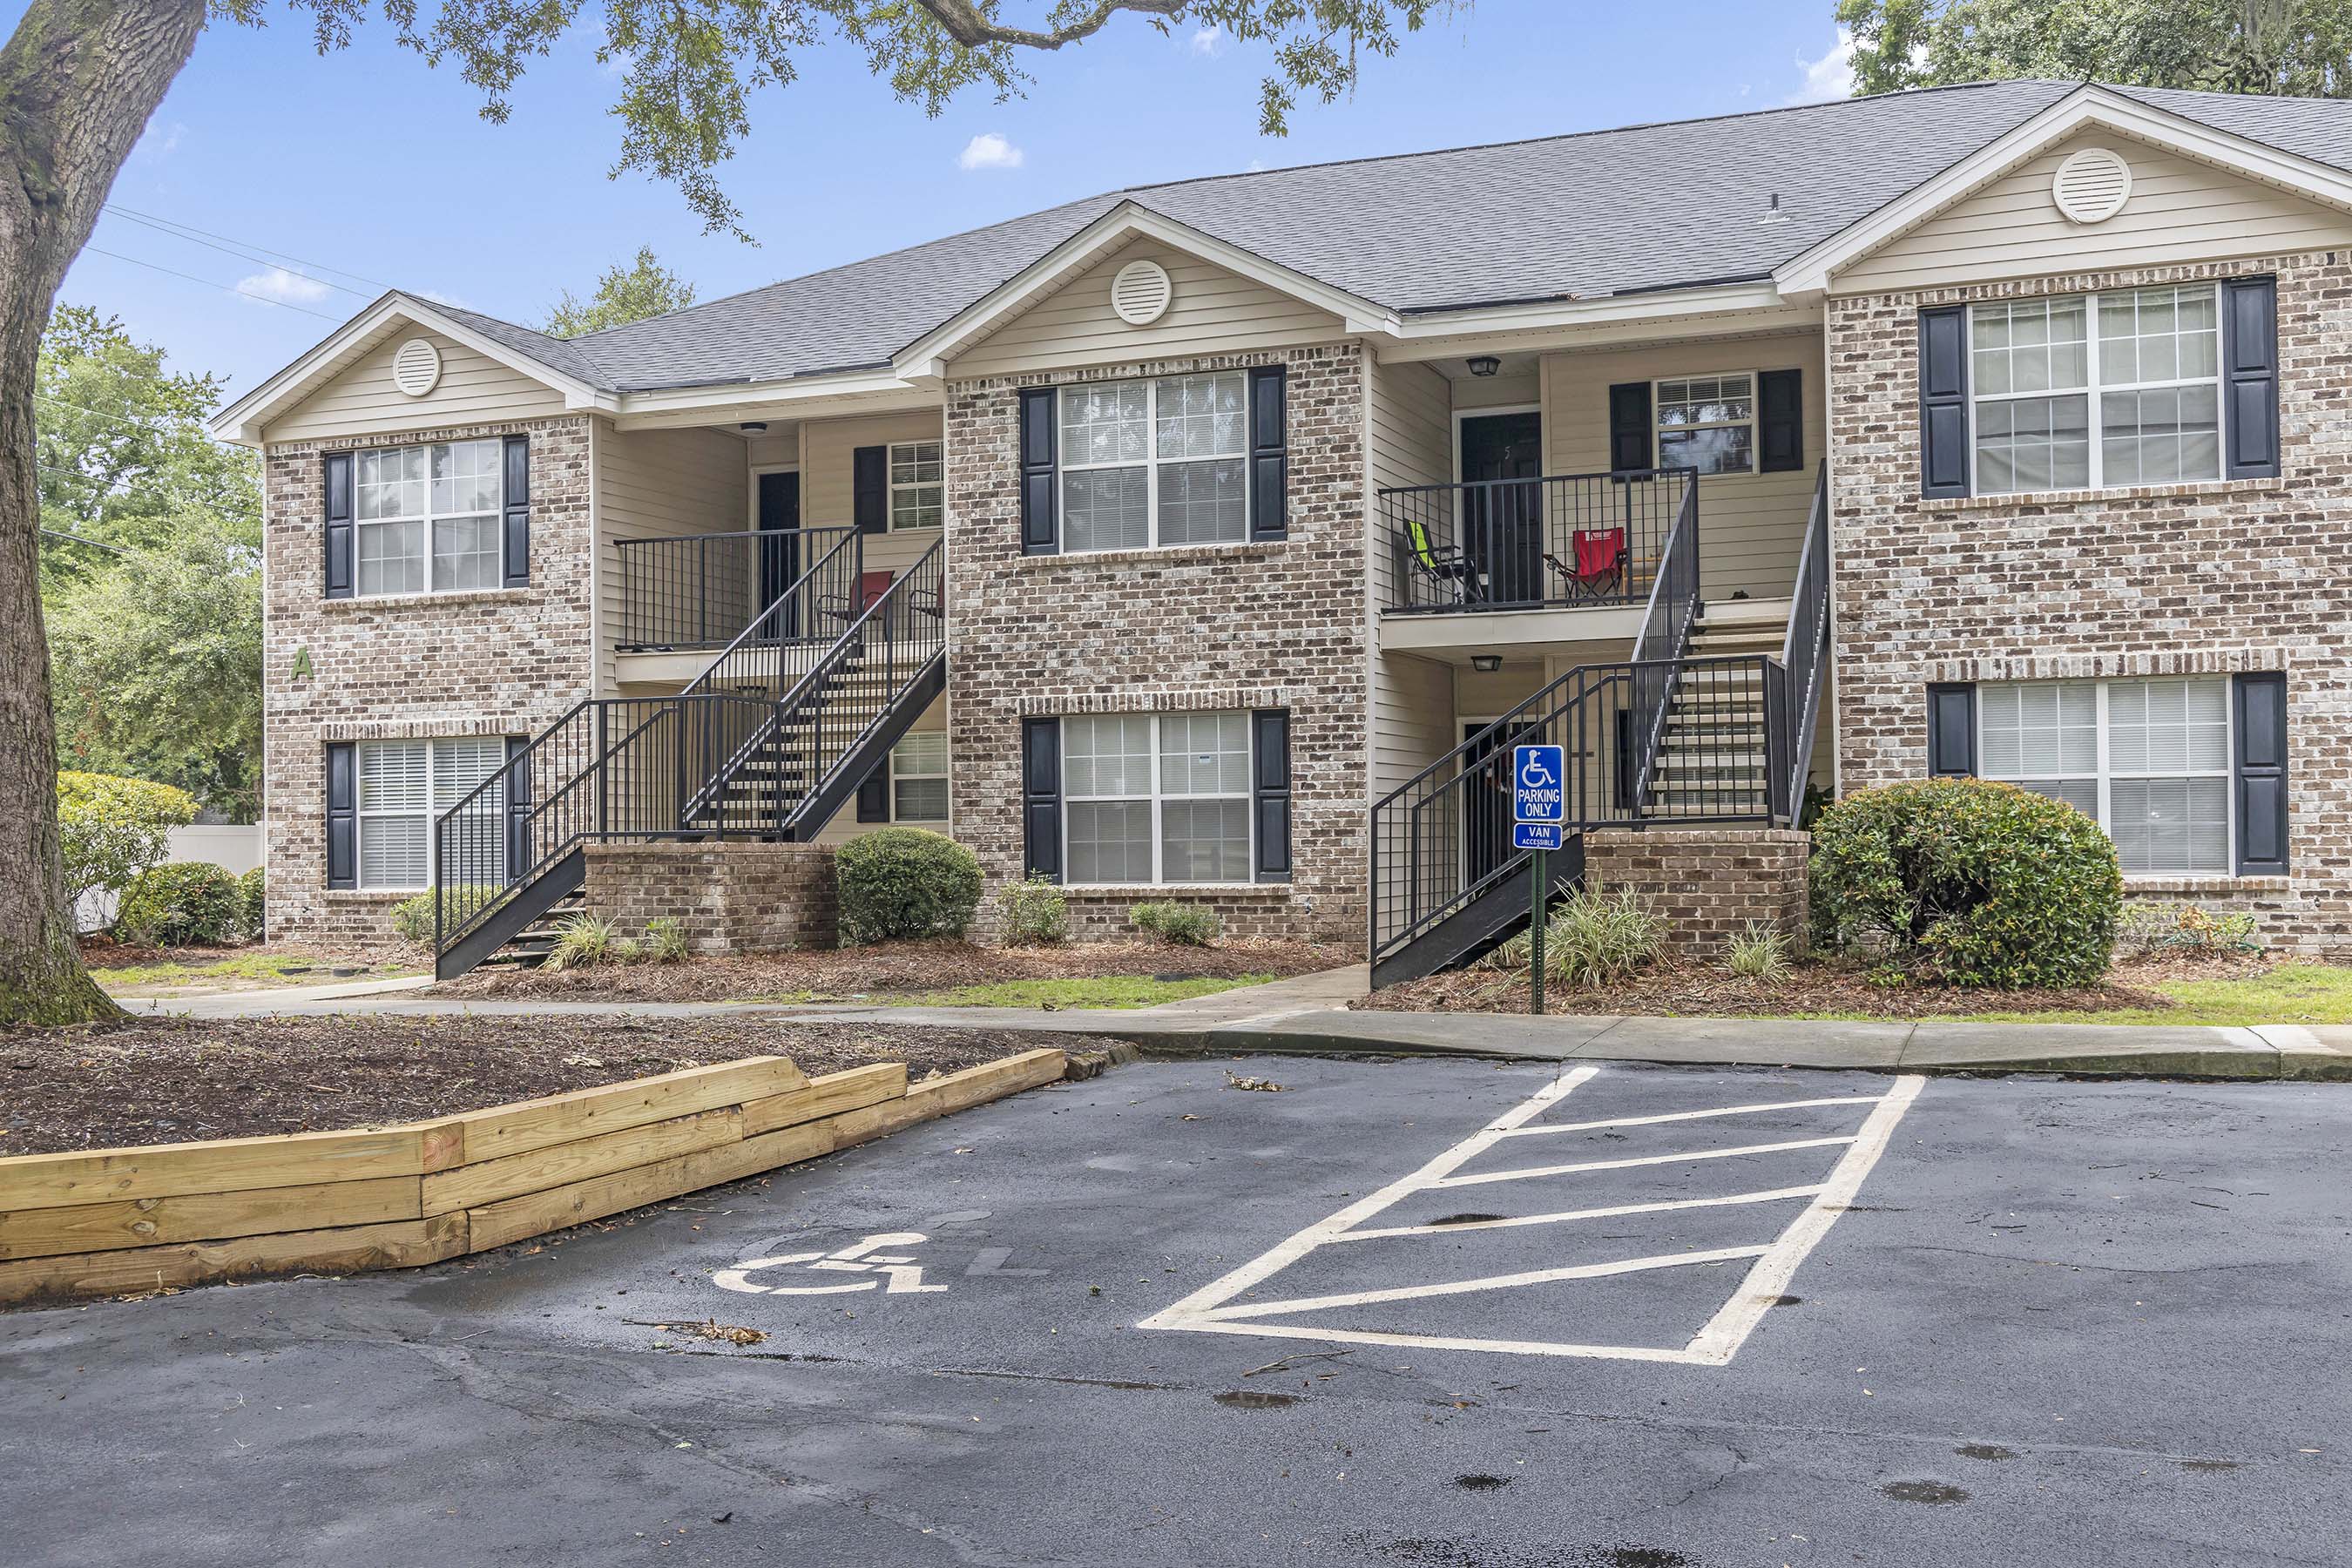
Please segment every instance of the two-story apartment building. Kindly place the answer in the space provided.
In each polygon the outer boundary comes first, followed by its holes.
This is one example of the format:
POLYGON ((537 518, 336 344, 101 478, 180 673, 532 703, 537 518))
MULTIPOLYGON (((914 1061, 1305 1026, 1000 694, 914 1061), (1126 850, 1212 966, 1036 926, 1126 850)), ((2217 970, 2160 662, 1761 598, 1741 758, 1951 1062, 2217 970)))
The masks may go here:
POLYGON ((445 971, 476 962, 623 860, 676 879, 762 866, 760 898, 793 898, 778 858, 892 820, 938 826, 975 849, 993 887, 1035 874, 1065 884, 1081 932, 1118 930, 1139 898, 1207 902, 1236 931, 1369 938, 1383 978, 1460 958, 1525 914, 1528 863, 1510 847, 1502 751, 1528 736, 1567 744, 1571 839, 1621 826, 1781 841, 1808 794, 1945 772, 2011 779, 2074 802, 2114 836, 2133 889, 2263 910, 2277 939, 2324 949, 2352 934, 2352 769, 2336 753, 2352 684, 2339 555, 2352 540, 2352 104, 2016 81, 1126 190, 569 342, 395 292, 221 414, 216 428, 267 455, 270 921, 286 935, 373 936, 396 900, 440 889, 445 971))

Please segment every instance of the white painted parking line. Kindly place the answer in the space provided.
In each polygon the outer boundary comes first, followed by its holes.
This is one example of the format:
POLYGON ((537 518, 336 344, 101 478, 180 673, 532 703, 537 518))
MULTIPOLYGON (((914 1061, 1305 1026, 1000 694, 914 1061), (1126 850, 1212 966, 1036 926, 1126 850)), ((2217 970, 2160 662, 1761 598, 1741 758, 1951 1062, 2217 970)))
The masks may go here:
POLYGON ((1918 1077, 1899 1078, 1885 1094, 1742 1105, 1559 1125, 1528 1124, 1597 1075, 1598 1068, 1575 1068, 1413 1172, 1300 1231, 1251 1261, 1141 1321, 1139 1328, 1515 1353, 1718 1365, 1727 1363, 1802 1262, 1853 1197, 1925 1082, 1918 1077), (1517 1271, 1465 1280, 1405 1282, 1354 1291, 1242 1303, 1239 1299, 1316 1250, 1334 1242, 1406 1237, 1706 1208, 1730 1208, 1809 1198, 1805 1209, 1773 1238, 1760 1243, 1517 1271), (1524 1286, 1615 1277, 1753 1259, 1733 1297, 1683 1345, 1612 1345, 1398 1332, 1269 1321, 1277 1315, 1458 1296, 1524 1286), (1589 1207, 1454 1224, 1356 1228, 1412 1194, 1490 1183, 1831 1148, 1844 1150, 1825 1180, 1818 1184, 1647 1203, 1589 1207), (1460 1175, 1461 1167, 1507 1139, 1536 1132, 1592 1130, 1829 1106, 1868 1110, 1854 1134, 1460 1175))

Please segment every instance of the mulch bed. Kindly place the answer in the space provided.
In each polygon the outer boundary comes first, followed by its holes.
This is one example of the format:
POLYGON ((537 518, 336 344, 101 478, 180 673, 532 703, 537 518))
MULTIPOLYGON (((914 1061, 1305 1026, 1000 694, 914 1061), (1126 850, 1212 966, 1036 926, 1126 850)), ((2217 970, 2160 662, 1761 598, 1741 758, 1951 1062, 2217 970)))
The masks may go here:
MULTIPOLYGON (((1815 963, 1795 964, 1785 978, 1770 983, 1738 976, 1719 963, 1664 963, 1614 985, 1593 990, 1547 985, 1546 1011, 1561 1015, 1764 1016, 1820 1013, 1862 1013, 1905 1019, 2000 1012, 2104 1012, 2171 1007, 2172 1000, 2149 987, 2158 981, 2258 975, 2270 966, 2261 955, 2177 955, 2118 960, 2105 984, 2084 989, 2000 991, 1926 984, 1890 986, 1873 984, 1863 967, 1815 963)), ((1355 1005, 1360 1008, 1400 1011, 1526 1013, 1529 1000, 1527 976, 1475 966, 1381 989, 1355 1005)))
POLYGON ((904 1060, 916 1081, 1046 1045, 1075 1050, 1101 1048, 1106 1042, 1065 1035, 726 1019, 651 1019, 543 1016, 448 1017, 347 1016, 199 1020, 146 1018, 84 1027, 0 1030, 0 1155, 359 1128, 409 1121, 752 1056, 785 1055, 812 1076, 870 1063, 904 1060))
POLYGON ((83 966, 102 979, 109 970, 171 964, 201 967, 246 957, 265 956, 299 961, 288 966, 289 984, 326 984, 337 978, 378 973, 395 968, 412 971, 427 965, 424 954, 389 943, 365 947, 349 944, 331 949, 293 942, 257 943, 178 947, 152 946, 119 941, 106 933, 89 933, 77 939, 83 966), (299 973, 299 963, 310 964, 309 973, 299 973))
POLYGON ((992 947, 945 940, 898 942, 866 947, 693 959, 673 963, 606 964, 581 970, 486 968, 436 989, 436 993, 473 996, 689 1001, 740 999, 813 993, 829 998, 927 994, 1005 981, 1150 975, 1167 979, 1301 974, 1344 965, 1359 956, 1346 946, 1281 941, 1228 941, 1205 948, 1159 942, 1079 942, 1055 946, 992 947))

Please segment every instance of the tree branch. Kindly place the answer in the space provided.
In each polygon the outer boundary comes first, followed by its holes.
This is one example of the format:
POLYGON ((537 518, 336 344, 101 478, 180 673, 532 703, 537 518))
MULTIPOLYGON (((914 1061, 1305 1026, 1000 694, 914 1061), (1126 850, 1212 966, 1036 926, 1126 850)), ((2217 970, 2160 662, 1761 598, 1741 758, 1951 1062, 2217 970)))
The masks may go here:
POLYGON ((1047 30, 1007 26, 995 22, 982 13, 974 0, 917 0, 923 9, 931 14, 952 40, 967 49, 1005 45, 1051 51, 1088 37, 1105 26, 1115 14, 1123 12, 1173 19, 1181 16, 1191 0, 1099 0, 1075 19, 1047 30))

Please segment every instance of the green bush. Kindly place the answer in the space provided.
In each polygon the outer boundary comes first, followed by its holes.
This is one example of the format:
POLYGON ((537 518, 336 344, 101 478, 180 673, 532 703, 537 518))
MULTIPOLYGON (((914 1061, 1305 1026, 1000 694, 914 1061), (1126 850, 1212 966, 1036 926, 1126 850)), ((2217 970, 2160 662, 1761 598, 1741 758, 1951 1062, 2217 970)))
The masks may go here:
POLYGON ((683 921, 677 917, 665 916, 653 919, 647 924, 644 944, 645 954, 656 963, 671 963, 684 961, 688 955, 688 944, 683 921))
POLYGON ((963 935, 975 918, 982 889, 982 870, 973 853, 943 835, 914 827, 885 827, 856 837, 841 847, 836 856, 840 929, 844 944, 860 944, 898 939, 963 935))
POLYGON ((1222 937, 1222 921, 1213 910, 1194 905, 1173 902, 1154 902, 1132 905, 1129 918, 1136 927, 1174 944, 1207 947, 1222 937))
POLYGON ((116 930, 136 941, 163 946, 216 945, 234 940, 241 928, 244 898, 237 879, 215 864, 197 862, 160 865, 139 874, 123 890, 116 912, 116 930))
MULTIPOLYGON (((430 889, 395 904, 390 917, 394 934, 414 946, 430 951, 436 939, 436 902, 440 890, 430 889)), ((469 885, 457 889, 446 915, 453 925, 503 897, 508 889, 489 885, 469 885)))
POLYGON ((195 800, 183 790, 142 780, 68 770, 58 774, 57 788, 64 874, 68 908, 93 889, 125 890, 139 875, 162 863, 168 852, 168 829, 191 823, 196 815, 195 800))
POLYGON ((240 902, 240 924, 244 934, 251 940, 259 941, 266 936, 266 868, 255 867, 238 878, 240 902))
POLYGON ((1042 875, 1034 875, 1022 881, 1006 885, 998 898, 1003 914, 1007 939, 1014 944, 1051 944, 1065 942, 1068 934, 1068 910, 1066 890, 1042 875))
POLYGON ((1824 947, 1875 952, 1906 971, 1958 984, 2004 988, 2078 986, 2097 984, 2110 964, 2123 885, 2112 842, 2094 822, 2067 804, 2006 784, 1957 778, 1915 781, 1854 793, 1825 810, 1814 826, 1810 880, 1816 939, 1824 947))

